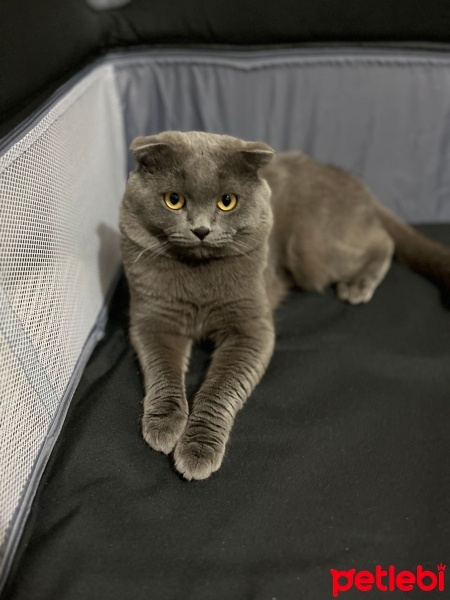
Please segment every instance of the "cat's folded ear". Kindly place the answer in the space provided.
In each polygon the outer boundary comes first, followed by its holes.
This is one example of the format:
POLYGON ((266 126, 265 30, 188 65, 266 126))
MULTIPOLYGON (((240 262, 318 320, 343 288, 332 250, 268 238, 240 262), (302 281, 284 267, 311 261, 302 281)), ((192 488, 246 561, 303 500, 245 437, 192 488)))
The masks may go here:
POLYGON ((248 142, 243 148, 237 151, 240 160, 245 168, 254 172, 270 163, 273 158, 275 151, 270 146, 263 142, 248 142))
POLYGON ((130 145, 130 149, 138 163, 142 164, 151 169, 167 163, 168 159, 173 155, 173 149, 170 143, 161 141, 160 136, 155 135, 153 136, 140 136, 135 138, 130 145))

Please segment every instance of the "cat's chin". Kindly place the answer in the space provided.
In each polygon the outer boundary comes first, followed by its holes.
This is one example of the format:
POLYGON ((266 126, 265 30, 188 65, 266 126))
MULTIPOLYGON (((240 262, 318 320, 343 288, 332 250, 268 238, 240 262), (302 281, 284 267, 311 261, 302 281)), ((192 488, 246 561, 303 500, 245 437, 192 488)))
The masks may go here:
POLYGON ((190 243, 186 242, 178 243, 173 243, 166 249, 165 254, 171 257, 182 261, 191 260, 209 260, 236 257, 251 254, 263 245, 260 240, 255 240, 247 237, 243 239, 237 238, 220 242, 196 242, 190 243))
POLYGON ((182 261, 187 260, 207 260, 224 257, 230 255, 230 250, 227 246, 221 245, 216 245, 201 243, 192 243, 194 244, 173 245, 169 251, 172 256, 182 261))

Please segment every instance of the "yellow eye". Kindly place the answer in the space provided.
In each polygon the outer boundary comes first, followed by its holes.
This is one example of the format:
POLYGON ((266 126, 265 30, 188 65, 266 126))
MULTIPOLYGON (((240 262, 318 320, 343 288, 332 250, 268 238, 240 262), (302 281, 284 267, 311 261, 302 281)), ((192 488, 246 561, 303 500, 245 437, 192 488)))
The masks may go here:
POLYGON ((185 205, 186 201, 183 195, 175 192, 167 192, 164 196, 164 201, 168 208, 175 210, 180 210, 185 205))
POLYGON ((237 203, 237 196, 234 194, 225 194, 218 198, 217 203, 218 208, 223 211, 230 211, 234 209, 236 207, 237 203))

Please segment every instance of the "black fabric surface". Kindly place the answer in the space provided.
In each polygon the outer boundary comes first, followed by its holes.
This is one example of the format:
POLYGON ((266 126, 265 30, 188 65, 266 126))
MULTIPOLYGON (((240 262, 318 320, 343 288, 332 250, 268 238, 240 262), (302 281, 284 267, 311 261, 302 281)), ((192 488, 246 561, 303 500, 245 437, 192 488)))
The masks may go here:
POLYGON ((4 0, 0 6, 0 135, 4 135, 38 105, 81 65, 98 55, 106 40, 106 31, 96 14, 91 11, 83 0, 47 0, 43 1, 29 0, 4 0))
MULTIPOLYGON (((138 366, 127 339, 127 290, 123 281, 115 296, 107 332, 87 367, 39 489, 4 596, 8 600, 173 600, 287 600, 332 598, 330 569, 374 569, 377 564, 415 571, 417 564, 436 571, 437 563, 450 563, 450 481, 448 463, 450 448, 450 311, 443 305, 439 292, 425 279, 395 264, 369 305, 354 307, 339 302, 331 289, 322 295, 293 291, 277 313, 278 336, 275 354, 265 377, 238 416, 223 467, 207 481, 189 483, 181 479, 172 469, 168 458, 149 449, 140 437, 142 386, 138 366)), ((195 388, 209 357, 204 350, 196 350, 188 380, 189 389, 195 388)), ((422 228, 450 244, 450 225, 422 228)), ((420 591, 408 592, 411 598, 445 597, 420 591)), ((352 589, 339 597, 360 598, 362 592, 352 589)), ((403 592, 389 592, 388 597, 399 597, 403 592)), ((376 590, 369 597, 384 597, 376 590)))
POLYGON ((280 0, 269 2, 258 0, 154 0, 133 0, 123 8, 98 12, 90 8, 84 0, 4 0, 0 5, 0 136, 4 136, 76 70, 108 49, 140 45, 195 45, 210 44, 246 46, 259 45, 318 43, 428 42, 450 43, 450 4, 441 0, 347 0, 343 3, 332 0, 280 0))

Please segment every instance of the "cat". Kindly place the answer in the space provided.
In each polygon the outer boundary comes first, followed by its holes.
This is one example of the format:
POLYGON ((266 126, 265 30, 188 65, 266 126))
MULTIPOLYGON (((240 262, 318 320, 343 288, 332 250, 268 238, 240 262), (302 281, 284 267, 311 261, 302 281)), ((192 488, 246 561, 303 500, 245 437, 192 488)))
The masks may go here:
POLYGON ((141 366, 145 387, 142 427, 143 439, 154 449, 173 456, 175 469, 187 480, 205 479, 220 468, 235 416, 262 377, 271 358, 275 339, 273 311, 292 286, 320 292, 333 283, 339 298, 353 304, 368 302, 389 268, 393 255, 450 291, 450 250, 420 234, 382 207, 363 183, 339 168, 320 164, 300 152, 276 153, 264 142, 248 142, 228 136, 198 132, 165 132, 157 135, 135 138, 130 147, 138 164, 128 180, 120 212, 121 249, 130 289, 130 337, 141 366), (215 346, 209 370, 189 409, 184 384, 192 342, 208 338, 215 346))

